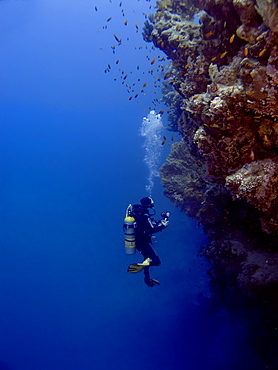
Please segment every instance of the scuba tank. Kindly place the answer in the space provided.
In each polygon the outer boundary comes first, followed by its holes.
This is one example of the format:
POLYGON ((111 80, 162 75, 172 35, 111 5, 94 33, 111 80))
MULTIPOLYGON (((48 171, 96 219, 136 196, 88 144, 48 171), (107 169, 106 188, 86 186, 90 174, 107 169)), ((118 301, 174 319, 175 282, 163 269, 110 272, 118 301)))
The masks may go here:
POLYGON ((127 207, 126 214, 126 215, 124 219, 123 228, 124 232, 125 252, 127 254, 134 254, 136 253, 135 236, 135 231, 136 223, 135 218, 131 216, 132 205, 131 204, 127 207))

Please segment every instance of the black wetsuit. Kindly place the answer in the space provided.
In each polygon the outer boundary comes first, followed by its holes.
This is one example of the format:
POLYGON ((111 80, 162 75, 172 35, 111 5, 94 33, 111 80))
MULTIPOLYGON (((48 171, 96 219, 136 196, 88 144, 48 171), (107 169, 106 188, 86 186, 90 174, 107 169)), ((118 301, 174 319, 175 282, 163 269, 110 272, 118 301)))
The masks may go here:
MULTIPOLYGON (((151 260, 150 266, 160 266, 161 262, 155 251, 153 249, 151 245, 152 243, 152 234, 156 233, 163 230, 166 227, 160 222, 153 224, 148 208, 144 207, 140 205, 133 205, 132 210, 132 214, 136 221, 135 235, 136 241, 136 249, 143 255, 144 259, 148 258, 152 259, 151 260)), ((149 271, 149 267, 144 268, 145 278, 150 279, 149 271)))

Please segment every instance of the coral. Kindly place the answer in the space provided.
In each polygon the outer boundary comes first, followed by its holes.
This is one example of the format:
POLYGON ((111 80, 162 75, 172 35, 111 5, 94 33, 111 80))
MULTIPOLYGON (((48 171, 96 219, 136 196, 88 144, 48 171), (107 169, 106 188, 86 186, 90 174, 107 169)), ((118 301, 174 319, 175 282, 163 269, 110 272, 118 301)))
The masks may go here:
POLYGON ((178 130, 182 137, 181 141, 173 145, 171 153, 160 171, 165 194, 179 207, 189 215, 196 218, 206 232, 210 241, 204 252, 212 264, 211 276, 228 280, 227 286, 234 285, 247 295, 253 296, 263 291, 263 299, 269 299, 273 303, 278 285, 277 263, 278 203, 278 9, 277 0, 189 0, 182 2, 175 0, 158 1, 157 10, 144 25, 144 39, 162 50, 172 60, 165 74, 164 100, 170 108, 171 129, 178 130))
POLYGON ((263 212, 269 210, 273 201, 277 199, 278 181, 277 163, 270 159, 266 159, 255 161, 247 165, 247 164, 242 168, 231 175, 226 177, 226 187, 232 190, 236 198, 246 198, 251 203, 263 212))

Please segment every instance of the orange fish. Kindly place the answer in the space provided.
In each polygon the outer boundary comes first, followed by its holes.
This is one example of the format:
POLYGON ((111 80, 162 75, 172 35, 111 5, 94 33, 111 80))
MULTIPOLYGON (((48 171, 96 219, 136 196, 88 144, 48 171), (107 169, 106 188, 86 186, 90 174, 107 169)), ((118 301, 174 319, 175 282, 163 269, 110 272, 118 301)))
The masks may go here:
POLYGON ((234 33, 230 38, 229 41, 231 43, 234 41, 235 35, 234 33))
POLYGON ((145 83, 143 83, 142 87, 146 87, 147 84, 145 83))
POLYGON ((165 74, 164 79, 165 80, 169 78, 172 74, 172 72, 168 72, 170 73, 165 74))
POLYGON ((221 59, 225 57, 227 53, 227 51, 226 51, 224 52, 220 55, 220 57, 221 59))
POLYGON ((262 49, 258 56, 260 57, 264 54, 267 49, 264 48, 263 51, 262 49))
POLYGON ((151 61, 151 65, 153 65, 156 60, 155 58, 151 61))
POLYGON ((244 56, 247 57, 248 55, 248 49, 246 46, 244 49, 244 56))
POLYGON ((211 32, 206 33, 205 36, 207 38, 208 38, 213 35, 213 32, 209 31, 211 32))

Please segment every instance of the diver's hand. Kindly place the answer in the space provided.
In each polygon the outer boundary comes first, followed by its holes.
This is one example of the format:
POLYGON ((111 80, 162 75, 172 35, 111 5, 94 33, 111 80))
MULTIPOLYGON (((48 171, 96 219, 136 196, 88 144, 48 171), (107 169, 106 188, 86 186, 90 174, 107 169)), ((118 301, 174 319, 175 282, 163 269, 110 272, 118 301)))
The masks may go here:
POLYGON ((169 221, 167 220, 161 220, 161 223, 164 227, 165 228, 169 225, 169 221))

